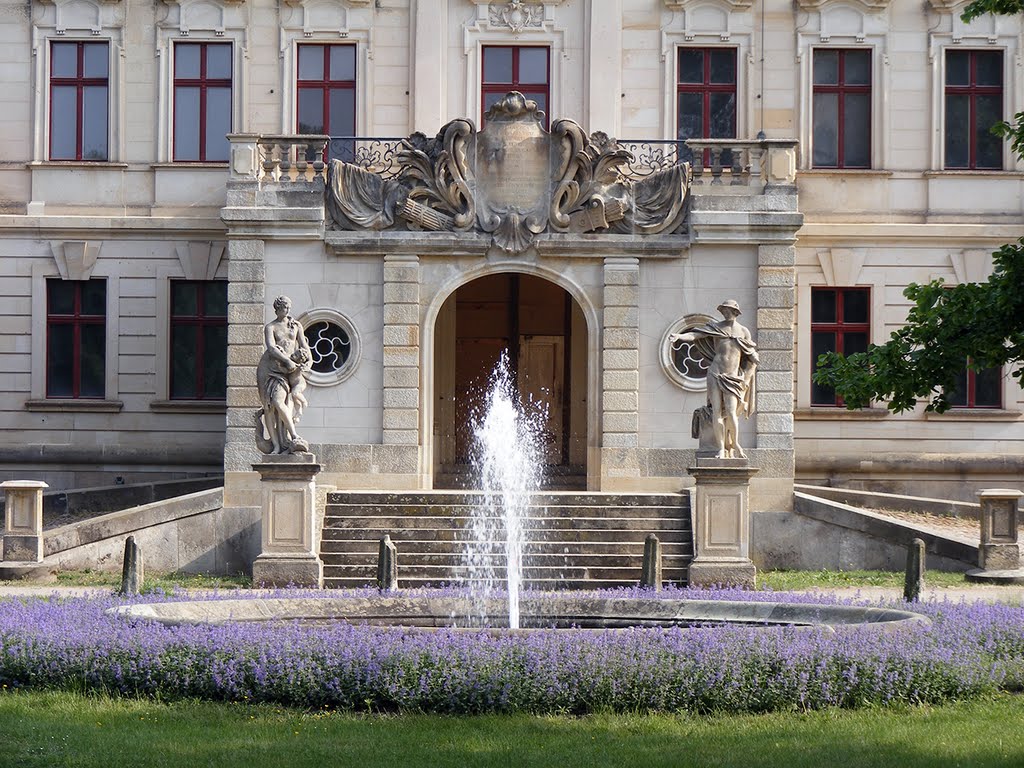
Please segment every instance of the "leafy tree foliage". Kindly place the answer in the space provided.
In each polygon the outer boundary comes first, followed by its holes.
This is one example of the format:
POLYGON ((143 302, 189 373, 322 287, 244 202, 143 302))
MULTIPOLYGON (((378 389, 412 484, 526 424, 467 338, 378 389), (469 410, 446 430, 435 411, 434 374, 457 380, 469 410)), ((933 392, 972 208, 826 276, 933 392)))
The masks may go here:
MULTIPOLYGON (((904 327, 894 332, 887 343, 847 357, 832 352, 820 357, 814 379, 819 384, 833 388, 842 396, 848 409, 862 408, 877 400, 887 401, 887 408, 896 412, 912 409, 920 398, 927 400, 927 411, 943 412, 951 406, 946 395, 952 394, 958 374, 968 365, 972 370, 1024 362, 1024 237, 1016 243, 1003 246, 993 256, 993 273, 986 283, 971 283, 948 287, 939 280, 926 285, 911 284, 903 294, 914 302, 904 327)), ((977 0, 967 5, 961 17, 966 23, 986 13, 1013 15, 1024 13, 1024 0, 977 0)), ((1009 140, 1016 155, 1024 157, 1024 112, 1020 112, 1012 123, 1001 122, 992 131, 1009 140)), ((1012 374, 1021 382, 1024 368, 1017 368, 1012 374)))

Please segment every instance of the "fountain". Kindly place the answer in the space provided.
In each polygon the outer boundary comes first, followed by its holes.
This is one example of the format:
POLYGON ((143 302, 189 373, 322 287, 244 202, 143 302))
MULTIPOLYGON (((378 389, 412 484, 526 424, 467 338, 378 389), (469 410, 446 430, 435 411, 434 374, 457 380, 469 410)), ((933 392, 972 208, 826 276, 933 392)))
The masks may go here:
MULTIPOLYGON (((510 373, 507 352, 503 352, 491 376, 482 411, 474 414, 473 427, 475 442, 473 460, 484 496, 484 502, 472 511, 468 529, 470 536, 466 546, 467 578, 473 597, 473 622, 483 624, 488 601, 501 586, 506 586, 508 597, 508 626, 514 629, 520 626, 519 602, 523 579, 523 527, 526 519, 530 496, 540 486, 540 430, 537 425, 543 423, 542 413, 533 413, 518 402, 510 373), (505 579, 499 578, 504 569, 505 579)), ((541 405, 529 410, 540 412, 541 405)))

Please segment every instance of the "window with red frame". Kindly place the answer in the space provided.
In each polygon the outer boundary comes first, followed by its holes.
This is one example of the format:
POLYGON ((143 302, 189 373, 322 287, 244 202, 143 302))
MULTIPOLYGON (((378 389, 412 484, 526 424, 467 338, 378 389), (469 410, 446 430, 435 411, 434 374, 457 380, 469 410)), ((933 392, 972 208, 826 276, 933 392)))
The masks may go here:
POLYGON ((545 113, 544 124, 546 129, 549 123, 550 77, 550 62, 549 49, 545 47, 503 46, 483 46, 483 80, 481 88, 481 126, 485 121, 485 116, 490 107, 512 90, 522 92, 527 99, 536 101, 539 109, 545 113))
MULTIPOLYGON (((737 73, 737 53, 735 48, 700 48, 684 47, 678 49, 677 70, 677 137, 680 141, 704 138, 736 138, 737 73)), ((692 154, 688 148, 681 146, 679 151, 681 160, 691 160, 692 154)), ((722 162, 727 165, 731 160, 723 155, 722 162)))
POLYGON ((987 408, 998 409, 1002 407, 1002 367, 986 368, 978 371, 972 370, 966 362, 957 379, 956 385, 953 392, 947 394, 947 399, 953 407, 964 408, 987 408))
POLYGON ((871 159, 871 51, 864 49, 815 49, 813 55, 813 166, 824 168, 869 168, 871 159))
POLYGON ((101 279, 74 281, 49 278, 46 282, 47 295, 46 316, 46 396, 52 398, 101 398, 105 395, 106 303, 106 282, 101 279))
POLYGON ((206 400, 223 400, 226 395, 227 319, 227 283, 223 281, 196 281, 174 280, 171 285, 170 348, 171 371, 169 391, 171 399, 206 400))
POLYGON ((49 160, 108 161, 108 134, 109 48, 107 42, 52 42, 50 50, 50 131, 49 160))
POLYGON ((356 125, 356 47, 352 45, 325 45, 303 44, 298 46, 297 87, 297 131, 301 134, 317 134, 335 136, 355 136, 356 125))
MULTIPOLYGON (((811 374, 815 370, 818 358, 829 351, 847 355, 867 351, 870 335, 870 288, 825 288, 811 287, 811 374)), ((811 404, 817 406, 841 406, 843 401, 833 389, 814 383, 812 378, 811 404)))
POLYGON ((174 116, 173 159, 180 162, 224 162, 228 161, 229 143, 226 137, 232 130, 232 43, 174 43, 174 116))
POLYGON ((949 169, 1001 169, 1003 164, 1003 139, 990 133, 992 126, 1003 119, 1003 55, 1002 51, 947 50, 945 56, 945 167, 949 169))

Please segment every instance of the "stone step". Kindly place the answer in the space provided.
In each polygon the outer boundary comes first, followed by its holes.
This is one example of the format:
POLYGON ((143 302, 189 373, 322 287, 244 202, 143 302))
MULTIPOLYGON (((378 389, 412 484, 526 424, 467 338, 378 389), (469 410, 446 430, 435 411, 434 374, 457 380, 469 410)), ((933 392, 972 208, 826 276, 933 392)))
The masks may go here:
MULTIPOLYGON (((533 582, 544 581, 554 582, 577 581, 591 585, 593 581, 610 581, 635 585, 639 582, 641 568, 620 566, 600 567, 565 567, 529 568, 524 571, 524 581, 527 589, 535 589, 533 582)), ((448 584, 468 584, 473 581, 443 565, 403 567, 400 563, 398 577, 401 586, 408 587, 414 582, 437 585, 448 584)), ((329 572, 325 568, 325 581, 343 579, 361 580, 362 585, 375 583, 375 568, 361 565, 332 565, 329 572)), ((688 568, 674 567, 663 569, 663 580, 673 582, 686 582, 688 568)), ((499 580, 505 576, 500 570, 496 575, 499 580)))
MULTIPOLYGON (((371 505, 355 504, 329 504, 326 508, 326 518, 341 518, 354 516, 373 517, 391 515, 450 517, 470 517, 478 513, 479 508, 471 505, 441 504, 375 504, 371 505)), ((527 518, 554 517, 605 517, 615 515, 622 517, 665 516, 669 517, 686 515, 688 511, 685 507, 658 505, 599 505, 583 506, 540 505, 527 507, 527 518)), ((496 510, 492 510, 487 514, 494 515, 501 514, 496 510)))
MULTIPOLYGON (((637 569, 638 577, 643 557, 627 553, 578 553, 570 554, 546 553, 527 553, 523 555, 524 568, 550 568, 563 569, 620 567, 637 569)), ((405 557, 398 555, 399 572, 426 567, 442 566, 447 568, 464 570, 468 568, 467 557, 462 553, 443 553, 417 552, 415 556, 405 557)), ((335 553, 321 552, 321 558, 326 566, 364 566, 376 568, 378 553, 335 553)), ((663 552, 662 563, 664 568, 686 568, 691 558, 688 552, 669 554, 663 552)), ((481 564, 486 563, 503 572, 506 559, 504 553, 480 556, 481 564)))
MULTIPOLYGON (((601 551, 605 549, 642 551, 646 534, 639 535, 634 531, 609 532, 605 531, 565 531, 567 535, 554 538, 527 538, 525 546, 532 551, 561 551, 565 548, 572 548, 574 552, 583 545, 590 551, 601 551)), ((473 538, 463 531, 428 531, 406 530, 388 534, 400 553, 413 553, 421 551, 462 551, 473 538)), ((339 531, 326 531, 335 535, 322 538, 322 550, 331 552, 356 551, 377 551, 383 532, 366 530, 358 531, 352 530, 350 536, 338 536, 339 531)), ((656 534, 664 547, 690 547, 693 539, 688 532, 676 531, 661 531, 656 534)))
MULTIPOLYGON (((608 519, 590 518, 551 518, 544 520, 531 520, 522 528, 527 531, 543 531, 553 533, 565 530, 610 530, 658 532, 662 530, 677 531, 690 531, 689 521, 685 519, 670 519, 654 517, 633 519, 613 518, 608 519)), ((384 533, 401 530, 437 530, 468 531, 471 527, 469 518, 455 518, 447 520, 433 517, 410 517, 373 517, 327 518, 324 524, 324 536, 328 537, 332 531, 358 530, 375 530, 384 533)))
MULTIPOLYGON (((637 585, 638 578, 612 579, 585 579, 540 578, 531 580, 526 586, 527 589, 542 591, 610 589, 633 587, 637 585)), ((358 576, 354 577, 346 576, 340 577, 324 576, 324 587, 330 589, 352 589, 375 585, 374 577, 358 576)), ((400 585, 402 589, 411 589, 437 587, 448 584, 448 582, 440 582, 433 578, 407 577, 400 577, 400 585)), ((685 574, 678 578, 665 576, 665 582, 686 585, 686 578, 685 574)))
MULTIPOLYGON (((485 495, 479 491, 434 491, 393 492, 383 491, 345 491, 328 493, 327 505, 418 505, 479 506, 485 502, 485 495)), ((562 492, 539 492, 531 494, 531 506, 651 506, 689 507, 689 493, 678 494, 610 493, 566 491, 562 492)))

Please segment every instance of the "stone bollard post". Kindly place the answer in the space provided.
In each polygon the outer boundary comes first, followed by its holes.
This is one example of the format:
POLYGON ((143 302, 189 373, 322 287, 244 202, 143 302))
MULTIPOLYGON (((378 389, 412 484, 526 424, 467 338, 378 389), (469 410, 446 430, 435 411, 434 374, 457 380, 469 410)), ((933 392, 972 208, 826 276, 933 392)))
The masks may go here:
POLYGON ((43 562, 44 551, 43 546, 42 498, 43 490, 49 486, 42 481, 23 481, 15 480, 0 483, 0 489, 5 490, 5 521, 3 541, 3 561, 43 562))
POLYGON ((655 591, 660 591, 663 583, 662 570, 662 554, 661 543, 655 534, 650 533, 645 540, 640 586, 646 588, 651 588, 655 591))
POLYGON ((397 548, 391 540, 389 535, 385 535, 380 541, 377 570, 377 586, 382 591, 395 591, 399 588, 397 566, 397 548))
POLYGON ((926 555, 925 542, 919 538, 914 538, 908 546, 907 551, 904 591, 904 600, 908 602, 915 602, 919 600, 921 592, 924 586, 926 555))
POLYGON ((144 569, 141 549, 136 542, 134 536, 128 536, 125 541, 124 557, 122 571, 122 579, 119 593, 123 595, 138 595, 141 591, 144 579, 144 569))

